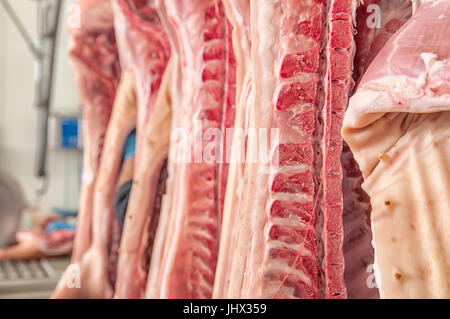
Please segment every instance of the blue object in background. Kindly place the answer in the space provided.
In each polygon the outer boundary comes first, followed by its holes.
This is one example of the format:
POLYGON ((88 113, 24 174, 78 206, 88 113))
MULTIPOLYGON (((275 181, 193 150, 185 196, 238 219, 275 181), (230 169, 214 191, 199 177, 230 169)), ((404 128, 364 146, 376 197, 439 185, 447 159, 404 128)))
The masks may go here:
POLYGON ((77 211, 75 210, 59 208, 52 208, 51 210, 52 212, 57 214, 63 217, 77 217, 77 211))
POLYGON ((78 118, 61 118, 60 124, 61 126, 61 147, 64 148, 78 148, 79 144, 79 122, 78 118))
POLYGON ((136 135, 136 130, 134 129, 130 134, 127 139, 125 143, 123 154, 123 162, 124 162, 135 155, 136 135))
POLYGON ((47 226, 46 231, 47 233, 51 233, 57 230, 71 230, 75 231, 75 226, 65 222, 61 221, 56 221, 52 222, 47 226))

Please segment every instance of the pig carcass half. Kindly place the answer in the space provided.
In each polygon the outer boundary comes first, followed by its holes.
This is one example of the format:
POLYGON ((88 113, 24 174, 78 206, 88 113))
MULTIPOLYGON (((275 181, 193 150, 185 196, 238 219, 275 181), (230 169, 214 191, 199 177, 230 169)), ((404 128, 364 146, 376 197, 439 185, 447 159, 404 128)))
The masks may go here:
POLYGON ((120 69, 115 37, 112 9, 108 0, 81 0, 76 3, 80 9, 80 26, 70 25, 69 31, 70 35, 69 56, 72 63, 78 89, 80 94, 83 111, 83 118, 84 150, 82 184, 77 230, 72 257, 72 262, 80 262, 82 257, 90 246, 92 229, 94 189, 103 148, 104 140, 120 76, 120 69))
POLYGON ((138 104, 136 152, 135 166, 132 189, 129 200, 120 248, 115 294, 116 298, 141 298, 145 291, 154 238, 159 218, 161 197, 165 191, 165 184, 167 176, 166 163, 169 148, 171 115, 170 100, 168 93, 168 86, 171 76, 170 68, 165 71, 171 55, 171 51, 167 37, 160 20, 154 1, 130 0, 113 0, 113 6, 116 32, 121 62, 121 66, 133 70, 136 80, 136 85, 138 104))
POLYGON ((234 56, 231 46, 231 26, 226 19, 221 1, 213 0, 185 0, 160 2, 160 11, 174 50, 175 59, 180 62, 175 74, 174 82, 176 86, 172 92, 175 101, 169 167, 168 192, 163 201, 161 221, 157 233, 147 289, 147 298, 211 298, 213 289, 221 220, 222 203, 225 190, 227 166, 223 159, 226 153, 224 139, 220 133, 233 126, 234 120, 235 68, 234 56))
MULTIPOLYGON (((82 289, 72 289, 66 285, 68 273, 64 275, 54 296, 56 298, 74 297, 85 298, 107 298, 111 297, 114 289, 115 281, 117 247, 120 239, 120 226, 115 217, 112 206, 123 152, 123 146, 127 137, 136 124, 136 99, 134 91, 135 86, 133 72, 123 70, 120 82, 105 135, 103 149, 93 192, 93 197, 90 246, 81 258, 79 263, 82 289)), ((84 11, 82 17, 93 19, 92 12, 104 14, 101 10, 108 9, 108 14, 112 15, 110 4, 106 6, 100 6, 101 2, 96 2, 92 9, 84 11)), ((114 34, 108 36, 115 40, 114 34)), ((109 30, 114 30, 111 24, 109 30)), ((102 18, 94 14, 97 19, 102 18)), ((118 57, 115 55, 116 62, 118 57)))
POLYGON ((447 36, 450 31, 450 1, 438 0, 422 4, 411 19, 392 37, 367 70, 356 93, 352 98, 344 121, 343 136, 353 152, 365 178, 363 186, 371 198, 373 239, 375 250, 375 270, 381 297, 390 298, 450 298, 450 279, 449 275, 450 263, 450 125, 450 43, 447 36))
POLYGON ((403 1, 369 1, 361 4, 357 1, 319 1, 308 3, 289 1, 270 2, 231 0, 225 1, 227 12, 234 27, 234 45, 237 58, 237 107, 235 127, 243 128, 247 137, 240 142, 237 136, 233 143, 232 161, 244 154, 245 164, 231 163, 214 294, 218 298, 271 298, 275 297, 304 298, 378 298, 377 288, 367 284, 371 274, 368 270, 373 262, 369 216, 371 208, 368 195, 361 189, 362 175, 348 147, 342 143, 340 132, 343 117, 353 85, 353 76, 357 81, 360 77, 353 72, 353 63, 363 73, 372 56, 376 55, 386 41, 411 15, 411 4, 403 1), (380 11, 378 28, 372 29, 366 26, 370 5, 377 5, 380 11), (278 136, 265 145, 250 130, 266 130, 278 136), (247 69, 245 81, 240 71, 242 67, 247 69), (354 25, 360 27, 354 41, 354 25))

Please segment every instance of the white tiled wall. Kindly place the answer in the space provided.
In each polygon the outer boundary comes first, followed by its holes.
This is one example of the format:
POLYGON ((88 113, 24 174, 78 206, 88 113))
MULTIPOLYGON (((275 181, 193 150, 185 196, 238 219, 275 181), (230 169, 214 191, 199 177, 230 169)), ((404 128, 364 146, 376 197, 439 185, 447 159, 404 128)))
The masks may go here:
MULTIPOLYGON (((8 171, 20 181, 29 201, 33 201, 35 191, 40 184, 34 176, 35 158, 35 146, 36 112, 34 108, 34 61, 23 40, 2 7, 0 5, 0 168, 8 171)), ((48 157, 48 170, 50 178, 49 190, 46 196, 42 199, 40 209, 45 212, 52 207, 77 208, 79 189, 79 173, 81 169, 81 153, 77 151, 51 150, 48 157)), ((62 114, 79 114, 79 102, 75 85, 66 53, 67 37, 64 18, 62 16, 59 37, 53 101, 50 111, 62 114)), ((36 2, 27 0, 8 0, 31 34, 35 38, 36 20, 36 2)), ((64 0, 64 6, 74 1, 64 0)))

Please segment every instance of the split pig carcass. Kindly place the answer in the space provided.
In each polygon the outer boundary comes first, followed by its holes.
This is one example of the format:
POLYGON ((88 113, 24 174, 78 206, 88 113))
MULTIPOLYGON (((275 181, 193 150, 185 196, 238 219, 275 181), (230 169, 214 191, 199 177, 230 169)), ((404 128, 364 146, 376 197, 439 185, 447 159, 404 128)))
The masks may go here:
POLYGON ((167 160, 170 136, 171 114, 171 104, 168 88, 171 77, 171 67, 168 67, 171 51, 166 34, 162 27, 159 15, 153 1, 112 0, 114 12, 116 31, 121 59, 121 63, 132 69, 136 78, 138 102, 138 112, 135 169, 132 189, 129 200, 120 248, 115 298, 139 298, 144 296, 155 234, 159 218, 162 195, 164 194, 167 175, 167 160))
POLYGON ((225 132, 234 122, 234 56, 231 51, 231 34, 221 1, 198 1, 185 0, 177 2, 160 2, 161 16, 168 32, 176 58, 180 65, 175 74, 174 85, 180 84, 171 91, 178 102, 174 106, 174 122, 169 163, 170 167, 168 183, 168 192, 162 203, 162 219, 157 231, 154 250, 156 255, 152 256, 147 294, 148 298, 211 298, 213 289, 221 220, 221 199, 223 198, 227 167, 220 159, 225 153, 223 140, 218 131, 225 132))
POLYGON ((446 154, 445 108, 448 101, 448 41, 436 35, 427 37, 432 30, 448 28, 448 6, 445 1, 429 1, 421 6, 419 1, 355 0, 276 1, 236 0, 131 1, 114 0, 115 24, 122 68, 133 70, 136 79, 138 103, 136 172, 119 254, 118 280, 114 290, 116 298, 379 298, 379 292, 373 278, 373 268, 382 297, 443 297, 447 292, 448 191, 444 172, 437 178, 440 189, 432 194, 426 191, 429 174, 410 182, 423 195, 414 197, 429 215, 412 214, 409 206, 385 197, 391 192, 406 200, 404 179, 395 179, 424 164, 422 160, 411 163, 401 156, 429 141, 435 151, 428 154, 442 171, 448 168, 446 154), (423 236, 432 234, 432 239, 421 241, 422 249, 414 264, 406 267, 409 252, 423 236), (411 221, 412 231, 399 226, 403 217, 411 221), (388 231, 400 231, 399 237, 389 238, 388 231), (403 165, 392 165, 392 158, 397 158, 403 165))
POLYGON ((91 244, 91 235, 92 229, 94 188, 103 149, 104 140, 120 76, 120 68, 114 31, 112 11, 108 0, 99 1, 91 0, 81 0, 77 3, 80 13, 80 25, 70 25, 69 32, 70 36, 69 53, 77 85, 80 95, 83 113, 84 150, 82 183, 77 232, 71 262, 78 263, 91 244))
POLYGON ((365 178, 363 185, 370 197, 373 209, 371 215, 375 250, 375 271, 382 298, 449 298, 450 232, 450 180, 448 175, 450 164, 450 136, 448 111, 450 106, 450 44, 446 35, 450 30, 450 1, 429 1, 419 7, 414 15, 387 43, 369 67, 352 99, 344 122, 343 135, 355 155, 365 178))
MULTIPOLYGON (((74 28, 72 40, 74 44, 69 51, 78 63, 74 64, 75 73, 79 73, 84 75, 78 82, 81 92, 88 84, 92 94, 83 99, 84 107, 83 116, 94 131, 86 131, 88 147, 91 147, 91 138, 101 138, 101 149, 95 144, 96 149, 100 152, 98 165, 89 204, 90 209, 89 226, 79 222, 83 220, 82 215, 77 226, 78 230, 77 236, 79 242, 83 243, 84 254, 75 260, 79 266, 82 289, 71 289, 67 284, 71 275, 70 266, 63 276, 54 294, 53 298, 106 298, 111 297, 115 286, 116 258, 118 242, 120 238, 120 226, 113 212, 113 200, 123 153, 122 149, 127 137, 134 127, 136 122, 136 104, 134 76, 130 71, 122 70, 120 82, 117 88, 111 88, 113 103, 112 108, 107 114, 105 108, 108 102, 96 97, 102 93, 99 72, 94 74, 99 77, 94 77, 83 68, 87 65, 98 71, 99 67, 107 67, 109 63, 119 64, 113 24, 112 10, 109 1, 79 1, 82 26, 84 20, 91 21, 96 18, 95 28, 89 30, 88 36, 83 34, 88 28, 74 28), (91 109, 96 107, 95 111, 108 119, 106 131, 98 117, 92 117, 91 109), (114 55, 104 57, 105 52, 114 52, 114 55), (106 38, 108 43, 99 41, 106 38), (87 102, 96 103, 104 103, 91 105, 87 102)), ((89 154, 87 147, 84 154, 89 154)))

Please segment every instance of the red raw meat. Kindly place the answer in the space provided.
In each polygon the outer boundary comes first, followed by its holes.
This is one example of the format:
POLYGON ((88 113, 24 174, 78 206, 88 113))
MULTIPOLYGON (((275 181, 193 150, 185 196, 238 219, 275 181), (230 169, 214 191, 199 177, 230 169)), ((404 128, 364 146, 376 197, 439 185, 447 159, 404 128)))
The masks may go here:
POLYGON ((450 2, 445 0, 425 1, 409 20, 396 32, 379 53, 367 70, 350 102, 345 118, 342 134, 352 151, 364 177, 363 187, 370 196, 372 206, 371 219, 375 252, 375 273, 381 298, 449 298, 449 283, 448 268, 450 257, 448 213, 450 209, 450 186, 448 170, 450 166, 449 140, 450 102, 450 48, 448 38, 450 30, 450 2))
POLYGON ((137 136, 137 148, 133 186, 129 201, 120 249, 115 298, 138 298, 142 296, 145 290, 155 230, 159 217, 159 203, 164 192, 165 178, 166 174, 165 163, 168 151, 170 131, 170 107, 165 98, 165 92, 158 94, 170 55, 170 47, 155 6, 154 1, 130 0, 113 0, 115 24, 121 62, 124 68, 132 69, 136 78, 138 105, 137 136), (163 100, 158 105, 158 96, 163 100))
POLYGON ((344 273, 342 211, 343 207, 340 127, 352 85, 352 61, 354 50, 352 19, 353 1, 332 1, 327 5, 321 1, 306 3, 285 0, 276 5, 251 0, 252 39, 252 85, 253 99, 248 112, 249 128, 268 129, 279 132, 279 142, 270 146, 266 155, 273 159, 268 163, 251 162, 258 156, 254 150, 259 141, 249 135, 247 143, 247 163, 245 169, 245 181, 239 214, 240 220, 227 297, 240 298, 346 298, 344 273), (274 162, 276 156, 279 163, 274 162))
MULTIPOLYGON (((212 155, 224 154, 225 144, 221 143, 220 136, 214 136, 203 139, 202 145, 203 155, 198 163, 194 154, 190 154, 187 158, 170 159, 169 165, 174 175, 169 179, 167 201, 163 202, 164 220, 158 228, 157 238, 155 243, 158 259, 152 260, 147 296, 151 298, 210 298, 212 295, 219 238, 221 201, 224 193, 227 165, 218 165, 217 160, 207 161, 204 157, 206 152, 211 151, 212 155)), ((175 118, 175 129, 184 129, 181 142, 173 139, 171 146, 175 151, 174 157, 185 151, 194 150, 194 136, 203 134, 232 126, 234 115, 234 60, 230 46, 230 29, 223 11, 221 1, 213 0, 184 0, 176 2, 166 2, 161 6, 162 14, 169 35, 181 66, 175 78, 176 83, 182 83, 175 95, 178 104, 174 104, 175 118)))
POLYGON ((91 244, 92 222, 93 216, 93 200, 95 183, 101 158, 106 131, 111 112, 120 75, 120 69, 113 24, 113 14, 108 0, 81 0, 77 3, 80 9, 81 23, 80 29, 75 27, 69 30, 70 36, 69 54, 73 67, 77 85, 79 90, 83 112, 84 155, 83 164, 83 174, 77 230, 72 258, 72 262, 80 262, 82 257, 91 244))

